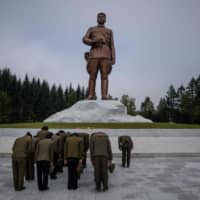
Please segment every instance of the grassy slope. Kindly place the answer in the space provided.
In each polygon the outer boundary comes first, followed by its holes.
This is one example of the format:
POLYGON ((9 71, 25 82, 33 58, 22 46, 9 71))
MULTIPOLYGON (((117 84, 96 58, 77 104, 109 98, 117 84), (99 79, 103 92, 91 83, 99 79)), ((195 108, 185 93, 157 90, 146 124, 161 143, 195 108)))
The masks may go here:
POLYGON ((119 129, 151 129, 155 128, 162 129, 185 129, 196 128, 200 129, 200 125, 194 124, 181 124, 161 123, 115 123, 48 123, 39 122, 35 123, 20 123, 4 124, 0 124, 0 128, 40 128, 45 125, 46 125, 50 128, 64 129, 65 128, 90 128, 98 128, 119 129))

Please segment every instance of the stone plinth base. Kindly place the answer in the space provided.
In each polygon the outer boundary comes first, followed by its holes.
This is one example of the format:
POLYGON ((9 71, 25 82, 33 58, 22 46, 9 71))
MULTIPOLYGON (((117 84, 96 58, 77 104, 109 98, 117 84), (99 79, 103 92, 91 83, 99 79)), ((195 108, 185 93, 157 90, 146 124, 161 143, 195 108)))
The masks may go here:
POLYGON ((152 121, 148 119, 146 119, 141 116, 137 115, 138 116, 133 116, 127 115, 126 107, 119 101, 113 100, 84 100, 78 102, 72 106, 72 107, 56 113, 47 118, 44 122, 135 122, 148 123, 152 123, 152 121))

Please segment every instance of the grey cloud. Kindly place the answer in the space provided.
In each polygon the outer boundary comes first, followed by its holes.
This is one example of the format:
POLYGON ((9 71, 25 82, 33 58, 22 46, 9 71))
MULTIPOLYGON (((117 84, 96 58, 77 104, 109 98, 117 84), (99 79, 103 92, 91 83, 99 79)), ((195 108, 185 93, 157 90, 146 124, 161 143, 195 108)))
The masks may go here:
MULTIPOLYGON (((7 65, 16 73, 20 76, 24 76, 25 73, 38 77, 46 79, 51 82, 66 84, 66 82, 72 82, 75 86, 79 83, 86 87, 88 76, 85 70, 85 62, 83 58, 83 53, 89 48, 82 44, 81 40, 88 27, 96 24, 96 14, 100 11, 106 12, 107 16, 107 26, 113 28, 117 57, 117 63, 113 68, 113 72, 110 78, 110 91, 113 96, 119 96, 126 93, 135 97, 138 103, 148 95, 152 97, 155 102, 165 93, 171 83, 178 87, 181 84, 186 84, 191 78, 199 73, 200 58, 199 57, 200 45, 199 34, 200 36, 199 15, 200 1, 196 0, 171 0, 167 1, 163 0, 135 0, 137 1, 127 0, 119 1, 109 0, 96 1, 90 0, 61 0, 57 1, 51 0, 40 0, 31 1, 23 0, 15 1, 8 0, 0 2, 0 25, 1 29, 0 36, 0 67, 7 65)), ((99 95, 99 84, 97 88, 99 95)))

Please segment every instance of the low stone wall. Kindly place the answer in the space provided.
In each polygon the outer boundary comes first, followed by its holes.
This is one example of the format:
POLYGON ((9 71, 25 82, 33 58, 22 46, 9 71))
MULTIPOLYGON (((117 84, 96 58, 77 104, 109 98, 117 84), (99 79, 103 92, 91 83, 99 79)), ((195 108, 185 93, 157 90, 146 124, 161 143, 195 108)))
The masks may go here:
MULTIPOLYGON (((133 152, 137 154, 163 154, 180 153, 200 153, 200 137, 186 137, 188 138, 182 137, 132 137, 132 138, 134 142, 134 148, 133 152)), ((115 153, 120 153, 117 143, 117 137, 112 136, 110 137, 111 141, 114 154, 115 153)))
MULTIPOLYGON (((120 152, 118 148, 118 134, 131 135, 134 142, 133 156, 154 155, 194 155, 200 155, 200 130, 189 130, 187 135, 185 129, 183 132, 175 130, 165 130, 163 135, 162 132, 163 130, 156 134, 149 128, 149 135, 147 130, 142 131, 140 130, 112 130, 110 129, 104 132, 109 134, 114 155, 120 155, 120 152), (135 133, 141 132, 142 133, 139 135, 135 133), (172 133, 174 132, 174 136, 172 133), (115 133, 116 131, 116 137, 115 133)), ((27 130, 23 129, 24 130, 10 129, 4 129, 2 132, 0 129, 0 154, 11 154, 13 144, 15 139, 21 135, 24 135, 27 130), (5 136, 7 131, 9 136, 5 136)), ((86 131, 88 130, 76 130, 76 132, 90 132, 88 133, 94 132, 99 130, 86 131)), ((34 134, 38 131, 36 129, 32 129, 32 133, 34 134)), ((58 130, 50 130, 55 132, 58 130)))
POLYGON ((12 152, 12 147, 16 138, 17 137, 9 137, 3 136, 5 137, 0 137, 0 154, 11 154, 12 152))

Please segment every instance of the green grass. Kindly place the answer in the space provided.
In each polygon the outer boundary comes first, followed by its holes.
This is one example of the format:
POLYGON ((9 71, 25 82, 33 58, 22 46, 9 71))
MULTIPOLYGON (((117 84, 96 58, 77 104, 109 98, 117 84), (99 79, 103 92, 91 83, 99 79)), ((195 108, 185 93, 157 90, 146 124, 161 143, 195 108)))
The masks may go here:
POLYGON ((45 125, 46 125, 50 128, 63 129, 69 128, 71 129, 75 128, 88 129, 88 128, 93 129, 104 129, 102 128, 109 129, 200 129, 200 124, 186 124, 166 123, 49 123, 38 122, 34 123, 16 123, 4 124, 0 124, 0 128, 40 128, 45 125))

